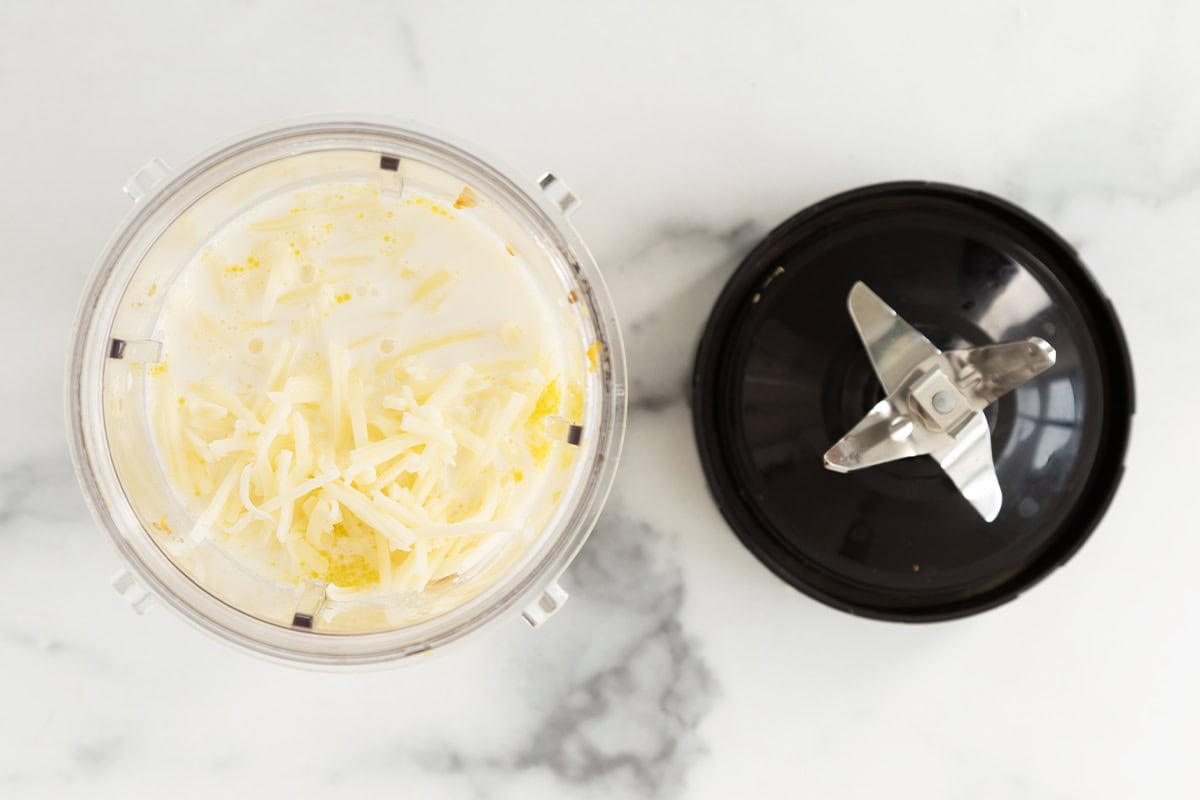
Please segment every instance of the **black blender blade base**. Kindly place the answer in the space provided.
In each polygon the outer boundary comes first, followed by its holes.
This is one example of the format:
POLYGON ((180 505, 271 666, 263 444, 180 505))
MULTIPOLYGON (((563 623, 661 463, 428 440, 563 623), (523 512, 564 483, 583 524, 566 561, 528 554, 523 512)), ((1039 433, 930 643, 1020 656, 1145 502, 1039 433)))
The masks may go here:
POLYGON ((742 263, 717 301, 699 346, 692 390, 694 424, 701 458, 714 499, 740 540, 769 568, 801 591, 842 610, 883 619, 925 622, 970 615, 1010 600, 1070 557, 1102 518, 1120 479, 1134 405, 1128 350, 1113 309, 1070 246, 1034 217, 1001 199, 958 187, 908 181, 862 188, 822 201, 778 226, 742 263), (885 396, 847 310, 847 296, 860 281, 942 351, 1036 338, 1054 346, 1055 366, 984 408, 1002 502, 993 522, 983 519, 930 456, 901 459, 840 475, 825 468, 822 456, 885 396))

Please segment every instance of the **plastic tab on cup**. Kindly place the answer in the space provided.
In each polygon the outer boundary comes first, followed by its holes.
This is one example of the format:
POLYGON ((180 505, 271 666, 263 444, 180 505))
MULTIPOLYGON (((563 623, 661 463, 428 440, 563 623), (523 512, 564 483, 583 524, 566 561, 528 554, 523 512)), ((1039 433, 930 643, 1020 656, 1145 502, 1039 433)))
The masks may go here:
POLYGON ((162 181, 170 174, 170 167, 160 157, 153 157, 144 165, 128 180, 123 189, 135 203, 139 201, 148 194, 162 181))
POLYGON ((400 158, 394 156, 380 155, 380 187, 382 195, 393 198, 397 198, 402 194, 404 186, 404 177, 403 164, 400 158))
POLYGON ((161 359, 162 343, 156 340, 144 339, 127 339, 113 338, 108 343, 108 357, 114 359, 120 359, 133 362, 152 363, 158 363, 161 359))
POLYGON ((129 603, 133 610, 139 614, 143 614, 154 604, 154 596, 138 582, 134 576, 127 570, 122 570, 113 577, 112 584, 114 590, 129 603))
POLYGON ((535 628, 539 627, 564 605, 569 595, 559 584, 555 583, 546 589, 536 601, 524 609, 521 616, 530 626, 535 628))
POLYGON ((300 597, 293 615, 292 626, 296 628, 311 630, 315 619, 326 601, 326 588, 327 584, 318 582, 310 582, 306 586, 300 597))
POLYGON ((569 215, 578 207, 580 202, 577 197, 563 181, 552 173, 547 172, 540 177, 538 181, 540 188, 544 191, 551 201, 558 205, 564 214, 569 215))

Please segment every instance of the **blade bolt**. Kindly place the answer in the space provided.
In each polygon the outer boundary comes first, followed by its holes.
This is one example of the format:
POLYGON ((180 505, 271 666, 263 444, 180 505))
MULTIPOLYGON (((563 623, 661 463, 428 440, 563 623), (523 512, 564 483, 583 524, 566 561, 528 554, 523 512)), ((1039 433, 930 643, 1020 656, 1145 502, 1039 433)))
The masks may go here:
POLYGON ((955 399, 951 392, 943 390, 935 393, 932 398, 932 404, 935 411, 940 414, 947 414, 954 410, 956 403, 955 399))

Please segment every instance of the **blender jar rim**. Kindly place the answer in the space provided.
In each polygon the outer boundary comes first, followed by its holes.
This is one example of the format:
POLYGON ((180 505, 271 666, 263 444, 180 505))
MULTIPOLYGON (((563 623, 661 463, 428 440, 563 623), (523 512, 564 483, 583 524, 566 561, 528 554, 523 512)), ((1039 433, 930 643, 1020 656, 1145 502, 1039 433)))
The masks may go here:
POLYGON ((85 499, 123 561, 149 593, 206 633, 274 660, 316 667, 382 664, 448 645, 553 596, 562 600, 555 583, 592 531, 612 484, 623 438, 626 410, 626 368, 622 340, 613 305, 596 262, 565 216, 577 202, 559 180, 547 175, 535 184, 493 157, 425 125, 376 117, 320 116, 268 125, 209 149, 163 177, 141 197, 102 252, 90 276, 75 319, 68 361, 66 409, 72 459, 85 499), (111 456, 103 418, 103 375, 111 326, 128 280, 149 248, 196 201, 240 174, 289 156, 340 149, 379 150, 381 154, 422 160, 461 178, 479 182, 523 225, 549 244, 573 274, 596 338, 604 343, 595 442, 578 492, 555 532, 543 531, 510 571, 456 608, 412 625, 368 633, 325 633, 287 628, 232 607, 192 579, 154 543, 124 493, 111 456))

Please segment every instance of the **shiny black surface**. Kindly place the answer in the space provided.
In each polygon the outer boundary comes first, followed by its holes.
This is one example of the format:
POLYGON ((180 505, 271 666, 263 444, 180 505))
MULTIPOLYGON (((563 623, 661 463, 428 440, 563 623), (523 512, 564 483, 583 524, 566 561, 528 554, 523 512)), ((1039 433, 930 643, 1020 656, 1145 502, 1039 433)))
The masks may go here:
POLYGON ((900 620, 942 619, 972 613, 1009 599, 1071 555, 1102 516, 1119 479, 1132 411, 1132 381, 1125 345, 1112 310, 1069 247, 1040 223, 1009 204, 969 190, 926 184, 892 184, 849 192, 813 207, 780 226, 745 260, 717 303, 699 350, 693 394, 697 438, 712 492, 741 541, 778 574, 818 599, 855 613, 900 620), (1054 368, 989 407, 993 451, 1004 501, 1000 516, 990 524, 979 517, 932 459, 922 456, 843 475, 824 470, 821 456, 883 396, 845 307, 848 291, 860 279, 942 349, 1041 336, 1056 347, 1054 368))

